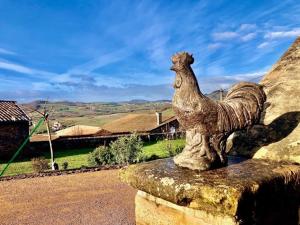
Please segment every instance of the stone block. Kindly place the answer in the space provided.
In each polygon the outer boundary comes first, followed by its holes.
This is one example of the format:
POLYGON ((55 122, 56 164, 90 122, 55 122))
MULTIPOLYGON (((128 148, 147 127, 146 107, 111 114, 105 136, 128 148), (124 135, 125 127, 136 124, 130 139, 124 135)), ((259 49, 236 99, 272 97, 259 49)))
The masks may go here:
POLYGON ((267 225, 271 224, 286 225, 297 225, 299 220, 298 214, 300 194, 300 165, 289 163, 280 163, 273 161, 255 159, 251 159, 237 163, 231 160, 229 166, 213 170, 199 172, 181 168, 176 166, 171 158, 168 159, 158 160, 146 163, 133 165, 121 170, 120 175, 122 180, 139 190, 136 199, 136 218, 137 224, 161 225, 172 224, 260 224, 267 225))

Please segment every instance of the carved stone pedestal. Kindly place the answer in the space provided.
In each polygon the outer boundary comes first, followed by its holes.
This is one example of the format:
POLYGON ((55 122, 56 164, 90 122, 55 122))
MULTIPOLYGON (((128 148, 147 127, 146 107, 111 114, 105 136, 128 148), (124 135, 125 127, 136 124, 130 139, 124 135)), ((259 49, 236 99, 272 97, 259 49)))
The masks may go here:
POLYGON ((229 160, 229 166, 223 168, 207 171, 199 172, 181 168, 176 166, 172 159, 164 159, 141 164, 132 165, 120 171, 121 179, 139 190, 135 198, 136 208, 136 223, 139 225, 171 225, 176 224, 187 225, 229 225, 233 224, 294 225, 298 225, 299 218, 300 188, 300 166, 293 164, 251 159, 238 163, 229 160))

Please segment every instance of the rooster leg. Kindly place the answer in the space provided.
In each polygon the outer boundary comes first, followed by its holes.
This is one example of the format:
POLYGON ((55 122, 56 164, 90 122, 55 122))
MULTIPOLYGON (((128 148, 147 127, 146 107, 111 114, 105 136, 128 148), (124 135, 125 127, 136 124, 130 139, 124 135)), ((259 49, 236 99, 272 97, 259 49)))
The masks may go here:
POLYGON ((223 139, 222 139, 220 143, 220 149, 219 156, 222 164, 226 165, 228 160, 227 158, 226 151, 226 147, 227 137, 223 139))
POLYGON ((192 169, 201 170, 206 170, 212 167, 212 161, 217 157, 217 153, 211 152, 212 150, 209 144, 209 137, 200 133, 197 129, 191 129, 186 131, 186 145, 184 149, 181 153, 174 157, 174 160, 175 164, 184 167, 192 169))
POLYGON ((217 135, 213 135, 210 140, 212 147, 215 151, 217 154, 222 165, 228 164, 227 163, 226 148, 226 146, 227 136, 223 134, 219 134, 217 135))
POLYGON ((205 156, 211 161, 212 161, 216 158, 216 154, 212 148, 210 147, 209 136, 204 136, 203 134, 203 140, 201 148, 201 154, 202 152, 201 156, 205 156))

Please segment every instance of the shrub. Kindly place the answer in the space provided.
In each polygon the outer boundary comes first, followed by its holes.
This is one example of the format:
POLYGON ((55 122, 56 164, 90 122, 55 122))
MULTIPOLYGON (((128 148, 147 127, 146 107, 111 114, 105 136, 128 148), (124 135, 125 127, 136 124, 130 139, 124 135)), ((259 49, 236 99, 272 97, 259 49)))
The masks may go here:
POLYGON ((50 169, 49 162, 49 160, 44 158, 45 157, 40 157, 36 158, 32 158, 31 161, 32 167, 34 172, 38 173, 46 170, 50 169))
POLYGON ((168 152, 169 157, 172 157, 180 153, 181 153, 184 148, 184 146, 178 146, 178 145, 174 147, 170 141, 166 141, 166 142, 163 148, 164 148, 165 151, 168 152))
POLYGON ((127 137, 121 137, 119 138, 115 141, 110 144, 110 147, 111 151, 115 158, 116 163, 120 164, 124 164, 140 162, 142 159, 143 161, 142 151, 143 143, 140 138, 135 134, 133 134, 127 137))
POLYGON ((63 162, 62 166, 64 170, 67 170, 68 166, 68 162, 64 161, 66 162, 63 162))
POLYGON ((153 154, 149 157, 145 157, 144 161, 150 161, 159 159, 160 157, 155 154, 153 154))
POLYGON ((176 146, 174 150, 175 155, 176 155, 182 152, 184 148, 184 146, 176 146))
POLYGON ((102 165, 113 164, 115 163, 114 156, 111 151, 110 148, 104 146, 100 146, 97 148, 92 152, 88 155, 88 162, 89 166, 97 166, 102 165))

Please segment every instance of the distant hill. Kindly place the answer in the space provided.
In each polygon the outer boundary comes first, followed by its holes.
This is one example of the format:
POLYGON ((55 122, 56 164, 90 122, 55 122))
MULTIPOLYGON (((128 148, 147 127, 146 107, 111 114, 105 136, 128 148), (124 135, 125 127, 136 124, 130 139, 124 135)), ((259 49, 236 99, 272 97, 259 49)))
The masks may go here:
POLYGON ((126 101, 121 102, 121 103, 134 104, 142 104, 151 102, 151 101, 140 99, 132 99, 134 100, 126 101))
MULTIPOLYGON (((43 111, 44 107, 50 111, 50 122, 58 121, 65 127, 76 125, 101 126, 105 124, 128 114, 137 113, 153 113, 157 111, 165 112, 166 115, 171 116, 173 115, 172 106, 172 101, 167 99, 151 101, 140 99, 134 99, 129 101, 115 102, 95 102, 89 103, 81 102, 59 101, 54 102, 42 100, 38 100, 28 103, 20 104, 26 113, 27 112, 34 122, 38 121, 41 115, 33 111, 36 110, 43 111)), ((215 100, 220 100, 220 91, 215 91, 206 95, 215 100)), ((46 128, 44 126, 39 132, 44 132, 46 128)))
MULTIPOLYGON (((45 105, 58 105, 73 106, 92 105, 113 105, 132 104, 138 104, 165 103, 171 103, 172 101, 171 99, 153 100, 153 101, 142 99, 133 99, 128 101, 112 102, 93 102, 89 103, 85 102, 81 102, 61 101, 53 101, 53 102, 45 100, 36 100, 31 102, 25 103, 21 105, 28 106, 39 108, 44 106, 45 105)), ((205 95, 215 100, 219 100, 220 98, 220 92, 221 91, 217 90, 205 95)), ((227 92, 225 90, 224 92, 224 96, 225 96, 227 92)))

